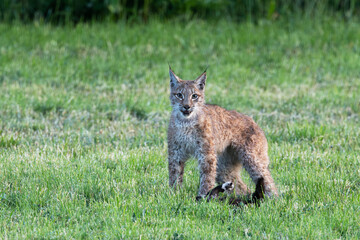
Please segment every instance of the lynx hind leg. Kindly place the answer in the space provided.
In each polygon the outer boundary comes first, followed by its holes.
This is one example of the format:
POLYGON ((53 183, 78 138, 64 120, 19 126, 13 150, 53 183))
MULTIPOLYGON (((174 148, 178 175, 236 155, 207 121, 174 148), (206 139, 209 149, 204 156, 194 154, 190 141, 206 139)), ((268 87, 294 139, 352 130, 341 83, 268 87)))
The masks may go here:
POLYGON ((257 180, 255 191, 252 195, 252 201, 256 202, 263 199, 265 197, 264 194, 264 190, 265 186, 264 184, 264 180, 265 179, 261 178, 257 180))
POLYGON ((243 159, 243 165, 249 174, 251 178, 256 185, 256 189, 253 197, 263 198, 263 194, 268 197, 277 197, 278 195, 277 189, 276 189, 274 181, 268 168, 269 163, 268 156, 261 156, 261 157, 251 154, 247 154, 243 159))

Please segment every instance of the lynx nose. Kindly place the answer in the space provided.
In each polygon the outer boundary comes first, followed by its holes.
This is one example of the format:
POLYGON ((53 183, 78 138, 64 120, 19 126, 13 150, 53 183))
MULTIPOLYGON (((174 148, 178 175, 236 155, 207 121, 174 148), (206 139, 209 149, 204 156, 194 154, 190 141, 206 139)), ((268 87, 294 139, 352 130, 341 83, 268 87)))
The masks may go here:
POLYGON ((191 109, 190 108, 190 106, 188 105, 184 105, 184 109, 187 110, 191 109))

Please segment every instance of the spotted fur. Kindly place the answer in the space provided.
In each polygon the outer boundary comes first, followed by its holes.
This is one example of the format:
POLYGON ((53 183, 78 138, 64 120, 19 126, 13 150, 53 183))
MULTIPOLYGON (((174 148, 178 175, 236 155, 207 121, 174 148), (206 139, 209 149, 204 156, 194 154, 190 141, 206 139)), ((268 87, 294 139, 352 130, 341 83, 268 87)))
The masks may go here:
POLYGON ((278 195, 274 182, 269 170, 268 145, 264 133, 252 118, 234 111, 230 111, 215 105, 205 104, 205 95, 206 71, 195 80, 191 81, 182 80, 169 68, 170 80, 170 98, 172 109, 168 131, 168 156, 169 182, 170 186, 181 186, 183 179, 184 169, 186 161, 192 156, 197 157, 200 173, 200 184, 198 195, 203 197, 214 187, 216 182, 233 182, 235 186, 235 190, 237 194, 249 194, 250 190, 240 178, 240 173, 242 166, 246 169, 253 181, 257 184, 260 179, 263 179, 263 193, 269 197, 278 195))

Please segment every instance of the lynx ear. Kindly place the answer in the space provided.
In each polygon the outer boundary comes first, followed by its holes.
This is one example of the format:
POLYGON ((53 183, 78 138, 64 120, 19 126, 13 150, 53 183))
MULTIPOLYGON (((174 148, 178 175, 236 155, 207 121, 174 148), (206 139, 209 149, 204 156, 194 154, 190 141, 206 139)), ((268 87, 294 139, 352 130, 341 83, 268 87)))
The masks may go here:
POLYGON ((195 81, 195 82, 200 90, 204 90, 207 76, 206 75, 206 69, 195 81))
POLYGON ((171 87, 175 87, 180 81, 180 78, 177 76, 176 75, 172 70, 169 64, 169 69, 170 81, 170 85, 171 87))

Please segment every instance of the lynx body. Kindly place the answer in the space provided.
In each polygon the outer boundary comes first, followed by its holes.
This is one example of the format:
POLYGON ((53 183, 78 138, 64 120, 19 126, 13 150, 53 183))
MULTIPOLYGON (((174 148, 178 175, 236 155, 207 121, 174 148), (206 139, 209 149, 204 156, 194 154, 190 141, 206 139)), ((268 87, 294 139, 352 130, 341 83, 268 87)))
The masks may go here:
POLYGON ((215 186, 215 182, 234 182, 236 194, 249 194, 250 190, 240 178, 240 173, 242 166, 246 169, 255 184, 261 179, 263 179, 263 188, 264 194, 270 197, 278 194, 272 177, 268 168, 269 162, 267 141, 264 133, 252 118, 234 111, 230 111, 215 105, 205 104, 205 94, 206 72, 202 73, 195 81, 183 81, 169 68, 170 80, 170 98, 172 109, 168 131, 168 156, 169 182, 170 186, 181 186, 183 179, 184 169, 186 161, 193 155, 198 161, 200 173, 200 186, 198 192, 199 196, 204 196, 215 186))

